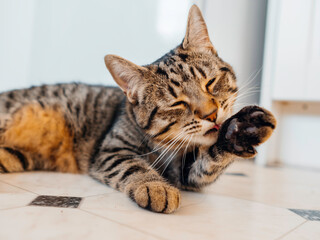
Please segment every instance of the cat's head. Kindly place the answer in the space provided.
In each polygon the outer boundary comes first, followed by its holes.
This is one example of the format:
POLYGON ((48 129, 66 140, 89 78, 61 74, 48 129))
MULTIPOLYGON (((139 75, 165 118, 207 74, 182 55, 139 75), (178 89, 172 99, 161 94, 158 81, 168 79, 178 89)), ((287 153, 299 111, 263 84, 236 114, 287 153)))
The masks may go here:
POLYGON ((209 38, 207 28, 199 8, 194 4, 189 12, 186 34, 182 43, 177 47, 150 65, 138 66, 133 63, 118 56, 108 55, 104 58, 106 65, 114 79, 126 95, 128 100, 131 104, 136 121, 140 127, 157 141, 167 142, 174 139, 185 144, 189 142, 204 145, 211 145, 216 141, 219 127, 231 114, 237 91, 236 78, 232 68, 219 57, 209 38))

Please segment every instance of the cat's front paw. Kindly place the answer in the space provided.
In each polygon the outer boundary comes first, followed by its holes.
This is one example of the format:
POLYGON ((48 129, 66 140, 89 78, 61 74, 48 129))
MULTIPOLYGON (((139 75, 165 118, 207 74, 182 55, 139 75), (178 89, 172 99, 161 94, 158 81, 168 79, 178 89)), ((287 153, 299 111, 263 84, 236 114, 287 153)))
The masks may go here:
POLYGON ((218 141, 219 147, 226 151, 227 151, 241 157, 248 158, 252 157, 257 153, 254 147, 266 141, 271 135, 276 126, 276 121, 274 116, 269 111, 257 106, 249 106, 245 107, 224 122, 220 129, 218 141))
POLYGON ((141 207, 155 212, 164 213, 171 213, 175 211, 179 207, 180 201, 180 193, 178 189, 169 185, 169 184, 159 181, 154 182, 148 182, 144 183, 137 188, 132 194, 131 198, 141 207))

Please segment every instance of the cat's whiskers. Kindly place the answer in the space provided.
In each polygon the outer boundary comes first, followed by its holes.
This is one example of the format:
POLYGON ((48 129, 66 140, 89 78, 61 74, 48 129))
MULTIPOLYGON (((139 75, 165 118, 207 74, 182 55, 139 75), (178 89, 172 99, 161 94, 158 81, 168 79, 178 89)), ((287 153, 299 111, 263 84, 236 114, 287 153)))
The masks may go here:
POLYGON ((185 164, 187 150, 190 143, 191 142, 194 135, 191 135, 191 137, 188 142, 184 151, 182 159, 181 167, 181 171, 182 179, 184 179, 184 175, 183 171, 185 164))
MULTIPOLYGON (((180 149, 185 143, 186 142, 186 138, 194 135, 194 132, 187 132, 182 130, 176 137, 169 141, 172 143, 168 146, 166 148, 158 157, 150 166, 151 167, 153 167, 157 165, 166 155, 171 149, 180 139, 181 141, 178 146, 173 152, 176 153, 177 153, 180 149), (180 136, 184 137, 182 140, 181 139, 180 136), (186 134, 185 138, 183 135, 186 134), (172 141, 173 140, 175 141, 172 141)), ((171 153, 169 157, 169 159, 171 155, 172 157, 172 153, 171 153)), ((189 128, 191 127, 189 126, 188 126, 189 128)), ((163 165, 162 163, 161 167, 163 165)))
MULTIPOLYGON (((169 134, 163 139, 158 143, 156 144, 155 149, 157 147, 165 141, 173 134, 176 133, 174 131, 169 134)), ((161 149, 163 147, 161 146, 157 149, 161 149)), ((165 143, 172 141, 171 140, 171 138, 170 140, 165 143)))
POLYGON ((252 95, 261 91, 258 89, 257 90, 253 89, 248 89, 247 92, 245 92, 239 95, 235 98, 236 101, 240 101, 239 100, 252 95))
POLYGON ((236 108, 239 108, 244 107, 250 105, 250 103, 244 102, 240 102, 242 103, 237 103, 233 106, 236 108))
POLYGON ((195 152, 195 142, 193 142, 193 153, 194 161, 196 159, 195 152))
POLYGON ((250 96, 251 96, 256 93, 260 91, 250 91, 249 89, 247 93, 244 93, 240 95, 235 99, 235 103, 233 105, 234 108, 238 108, 242 106, 244 107, 244 106, 252 104, 253 103, 248 103, 241 101, 243 100, 250 96))
MULTIPOLYGON (((141 145, 145 143, 146 141, 150 141, 151 138, 152 140, 152 135, 146 134, 144 134, 144 136, 142 140, 141 141, 140 146, 139 144, 138 148, 142 146, 141 145)), ((158 146, 170 136, 175 132, 173 132, 168 135, 158 143, 157 144, 155 147, 157 147, 158 146)), ((159 149, 160 149, 163 147, 161 146, 159 149)), ((155 151, 157 151, 156 149, 155 151)), ((149 152, 148 154, 150 154, 149 152)), ((145 155, 144 153, 143 155, 145 155)), ((141 156, 140 154, 139 156, 141 156)))
POLYGON ((178 145, 170 154, 166 160, 157 167, 157 170, 159 170, 168 160, 169 159, 174 155, 175 155, 175 154, 178 150, 180 146, 184 143, 185 139, 189 137, 187 136, 186 135, 183 139, 178 145))
POLYGON ((255 79, 261 71, 262 69, 262 67, 260 67, 256 72, 250 75, 248 79, 244 82, 245 84, 240 87, 239 88, 237 92, 236 93, 240 91, 244 88, 245 88, 251 84, 255 79))
POLYGON ((244 85, 240 86, 236 92, 231 95, 231 97, 238 94, 241 91, 252 83, 258 75, 262 69, 262 67, 260 67, 260 69, 256 71, 256 73, 251 74, 249 78, 244 83, 244 85))
POLYGON ((175 144, 177 142, 181 139, 178 138, 183 135, 184 134, 185 134, 182 130, 180 133, 171 140, 168 142, 171 142, 163 151, 157 158, 149 167, 150 168, 152 168, 157 165, 159 161, 160 162, 167 152, 170 151, 170 150, 175 144))
POLYGON ((178 146, 169 156, 166 161, 163 162, 158 168, 158 169, 162 167, 165 163, 167 163, 161 173, 162 176, 164 172, 176 155, 180 150, 183 147, 184 143, 188 141, 188 137, 189 139, 191 138, 190 135, 187 135, 178 146))
POLYGON ((138 148, 140 148, 145 142, 149 141, 151 137, 147 134, 144 134, 144 136, 139 145, 138 148))
POLYGON ((135 155, 138 157, 149 155, 158 151, 166 146, 166 144, 170 143, 173 140, 171 139, 167 142, 159 147, 158 146, 162 143, 170 136, 175 133, 173 132, 171 133, 158 143, 157 144, 153 149, 153 150, 147 153, 139 155, 135 155))
POLYGON ((239 94, 240 92, 241 91, 251 84, 255 79, 261 71, 262 69, 262 67, 260 67, 256 72, 251 74, 248 79, 248 80, 244 82, 244 85, 240 86, 237 91, 232 94, 228 99, 225 104, 228 104, 233 101, 236 101, 238 96, 240 96, 250 90, 250 88, 248 88, 247 87, 246 92, 239 94))

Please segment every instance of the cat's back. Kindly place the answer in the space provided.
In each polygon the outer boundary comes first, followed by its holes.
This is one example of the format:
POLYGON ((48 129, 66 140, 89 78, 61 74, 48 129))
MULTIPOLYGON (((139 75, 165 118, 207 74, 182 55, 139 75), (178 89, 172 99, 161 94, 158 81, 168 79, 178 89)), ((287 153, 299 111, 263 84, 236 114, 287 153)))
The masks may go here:
POLYGON ((68 113, 74 113, 79 117, 81 113, 85 114, 93 110, 101 110, 105 107, 109 109, 119 104, 124 99, 124 95, 120 89, 116 87, 111 87, 99 85, 91 85, 79 83, 70 83, 68 84, 62 84, 48 85, 34 86, 29 88, 13 90, 1 93, 0 94, 0 113, 4 114, 8 113, 12 113, 26 105, 36 104, 42 107, 60 107, 68 116, 68 113))

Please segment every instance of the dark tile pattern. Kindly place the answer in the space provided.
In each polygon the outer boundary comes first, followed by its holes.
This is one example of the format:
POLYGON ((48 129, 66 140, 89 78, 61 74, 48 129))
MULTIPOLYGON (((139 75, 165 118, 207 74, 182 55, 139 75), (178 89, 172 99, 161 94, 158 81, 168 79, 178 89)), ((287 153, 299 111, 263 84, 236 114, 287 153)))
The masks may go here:
POLYGON ((239 176, 246 177, 247 177, 247 175, 243 173, 235 173, 237 172, 234 173, 230 172, 226 172, 225 175, 239 176))
POLYGON ((69 208, 76 208, 78 207, 80 203, 82 198, 78 197, 74 197, 54 196, 50 196, 42 195, 40 196, 39 196, 30 203, 29 205, 34 206, 43 206, 69 208))
POLYGON ((296 209, 288 209, 291 211, 306 219, 306 220, 315 221, 320 221, 320 210, 312 210, 296 209))

